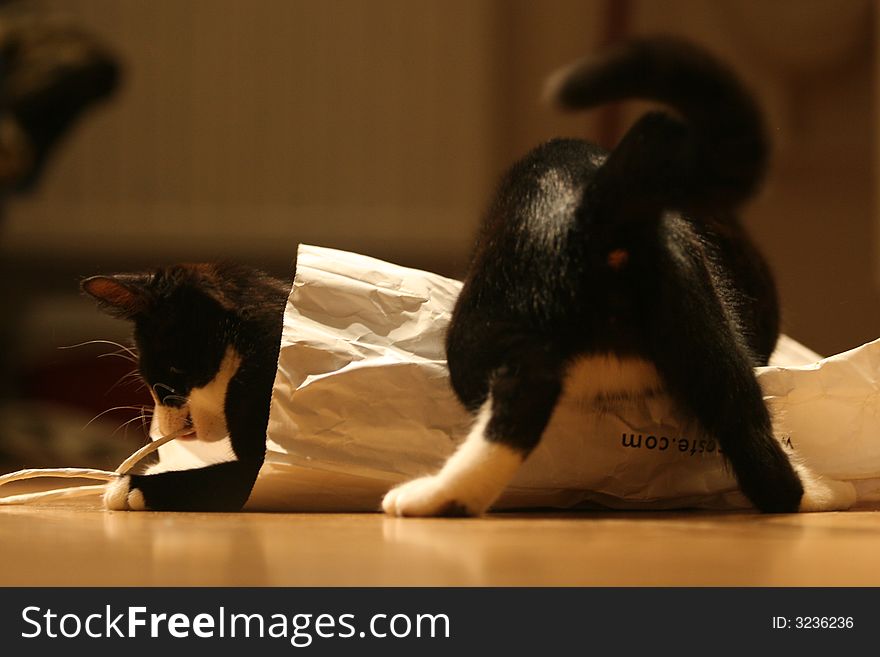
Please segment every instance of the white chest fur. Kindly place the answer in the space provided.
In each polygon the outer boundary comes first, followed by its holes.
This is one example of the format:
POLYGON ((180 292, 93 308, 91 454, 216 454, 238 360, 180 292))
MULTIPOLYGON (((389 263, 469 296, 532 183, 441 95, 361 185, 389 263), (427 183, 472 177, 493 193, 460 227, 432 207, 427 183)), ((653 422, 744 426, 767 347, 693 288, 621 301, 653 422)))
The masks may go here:
POLYGON ((191 391, 188 404, 193 423, 200 440, 210 442, 221 440, 227 436, 228 430, 225 419, 225 401, 229 382, 240 366, 241 358, 233 347, 228 347, 219 369, 214 379, 202 388, 195 388, 191 391))

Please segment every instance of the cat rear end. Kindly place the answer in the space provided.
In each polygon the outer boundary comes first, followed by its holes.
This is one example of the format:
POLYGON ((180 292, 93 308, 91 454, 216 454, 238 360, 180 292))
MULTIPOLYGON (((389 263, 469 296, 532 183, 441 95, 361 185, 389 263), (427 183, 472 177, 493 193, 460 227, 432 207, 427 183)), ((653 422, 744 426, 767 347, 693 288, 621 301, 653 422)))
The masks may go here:
POLYGON ((768 268, 736 219, 734 210, 754 193, 763 175, 767 150, 757 109, 732 74, 705 53, 674 39, 636 41, 567 70, 552 82, 553 95, 565 106, 577 108, 636 96, 669 104, 679 116, 653 111, 637 122, 610 154, 583 140, 557 139, 536 148, 507 173, 489 211, 448 333, 447 352, 452 385, 463 404, 475 414, 475 424, 462 445, 437 474, 412 481, 389 492, 382 505, 388 513, 400 515, 479 514, 493 503, 540 438, 562 394, 591 398, 649 395, 661 387, 720 444, 743 493, 763 512, 849 506, 852 493, 818 481, 801 468, 809 493, 772 433, 771 421, 752 367, 766 363, 778 336, 779 314, 775 288, 768 268))

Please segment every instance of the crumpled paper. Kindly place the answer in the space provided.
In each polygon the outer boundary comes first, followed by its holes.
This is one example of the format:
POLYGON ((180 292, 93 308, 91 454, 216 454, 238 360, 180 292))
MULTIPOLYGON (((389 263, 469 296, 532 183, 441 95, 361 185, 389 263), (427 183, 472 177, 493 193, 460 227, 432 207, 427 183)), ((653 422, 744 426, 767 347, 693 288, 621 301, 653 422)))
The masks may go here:
MULTIPOLYGON (((466 434, 471 421, 449 387, 444 355, 444 334, 461 282, 338 250, 300 245, 296 273, 284 318, 284 327, 267 436, 267 456, 246 508, 258 510, 317 511, 376 511, 387 489, 405 480, 437 470, 466 434)), ((667 395, 661 394, 644 399, 608 402, 596 407, 568 397, 561 400, 542 439, 494 508, 548 508, 603 507, 633 509, 703 508, 720 509, 748 508, 715 442, 678 410, 667 395)), ((880 339, 825 360, 784 335, 769 365, 756 371, 774 418, 774 433, 785 449, 821 476, 854 482, 861 501, 880 501, 880 339)), ((162 460, 181 458, 191 442, 161 447, 162 460)), ((185 465, 211 461, 204 453, 185 465)))

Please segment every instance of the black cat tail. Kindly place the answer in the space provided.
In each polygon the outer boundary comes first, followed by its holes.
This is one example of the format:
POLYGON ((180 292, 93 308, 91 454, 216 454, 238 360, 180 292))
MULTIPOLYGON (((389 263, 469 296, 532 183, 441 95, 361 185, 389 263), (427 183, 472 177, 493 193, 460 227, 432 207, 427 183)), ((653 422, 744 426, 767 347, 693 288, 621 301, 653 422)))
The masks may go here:
POLYGON ((608 159, 604 179, 629 180, 627 189, 614 196, 632 197, 634 191, 639 201, 668 209, 720 211, 733 209, 753 194, 763 178, 768 152, 760 112, 749 94, 727 68, 701 49, 672 37, 655 37, 631 41, 600 55, 583 60, 557 73, 548 81, 547 96, 565 109, 583 109, 610 102, 628 99, 643 99, 657 101, 671 107, 681 118, 658 112, 647 114, 627 134, 608 159))

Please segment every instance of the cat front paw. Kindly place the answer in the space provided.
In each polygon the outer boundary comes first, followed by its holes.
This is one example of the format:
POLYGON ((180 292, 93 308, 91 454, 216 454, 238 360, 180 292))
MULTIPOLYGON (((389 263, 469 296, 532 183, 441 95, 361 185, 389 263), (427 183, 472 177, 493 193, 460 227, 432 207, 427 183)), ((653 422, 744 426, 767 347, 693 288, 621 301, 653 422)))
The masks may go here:
POLYGON ((103 499, 104 507, 109 510, 119 510, 142 511, 147 509, 142 491, 136 488, 131 489, 131 477, 127 476, 123 476, 107 484, 103 499))
POLYGON ((426 476, 402 484, 389 491, 383 499, 382 505, 384 512, 392 516, 423 517, 436 516, 457 517, 478 515, 484 511, 486 507, 473 500, 465 500, 448 482, 444 482, 439 476, 426 476))

